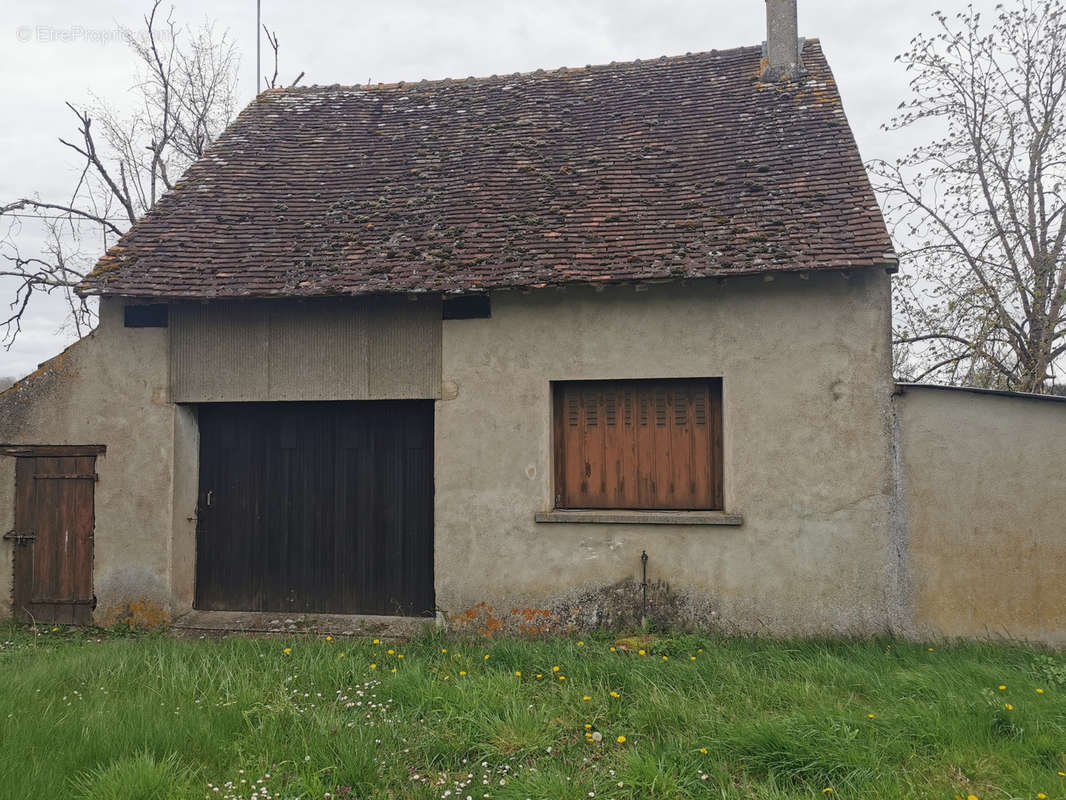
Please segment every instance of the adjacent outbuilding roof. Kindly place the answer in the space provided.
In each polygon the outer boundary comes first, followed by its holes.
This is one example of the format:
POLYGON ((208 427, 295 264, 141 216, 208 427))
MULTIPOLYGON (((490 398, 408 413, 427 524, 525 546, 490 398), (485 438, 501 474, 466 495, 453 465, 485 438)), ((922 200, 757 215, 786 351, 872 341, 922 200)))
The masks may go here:
POLYGON ((806 81, 774 85, 760 82, 761 49, 753 47, 628 63, 488 78, 358 87, 312 87, 263 92, 173 189, 105 255, 79 290, 87 294, 181 298, 300 296, 411 292, 466 292, 498 288, 874 267, 895 268, 892 246, 820 45, 815 39, 805 44, 806 81))

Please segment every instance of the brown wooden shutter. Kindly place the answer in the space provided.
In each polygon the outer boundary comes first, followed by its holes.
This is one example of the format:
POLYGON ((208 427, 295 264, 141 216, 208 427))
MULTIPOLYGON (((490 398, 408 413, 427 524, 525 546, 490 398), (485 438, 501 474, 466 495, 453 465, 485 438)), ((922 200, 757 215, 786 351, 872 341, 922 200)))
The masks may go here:
POLYGON ((556 506, 560 508, 719 510, 723 508, 721 379, 597 381, 556 383, 554 399, 556 506))

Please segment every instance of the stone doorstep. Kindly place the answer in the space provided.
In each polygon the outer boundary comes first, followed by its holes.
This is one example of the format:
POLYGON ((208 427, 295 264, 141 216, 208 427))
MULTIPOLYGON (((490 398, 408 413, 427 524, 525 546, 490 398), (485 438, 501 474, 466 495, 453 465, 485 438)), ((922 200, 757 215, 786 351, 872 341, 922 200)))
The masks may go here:
POLYGON ((406 638, 414 635, 429 627, 443 626, 443 616, 439 614, 435 617, 418 617, 333 614, 287 614, 275 612, 206 611, 195 610, 176 618, 170 627, 173 634, 185 638, 202 635, 217 636, 229 634, 284 635, 384 636, 390 638, 406 638))

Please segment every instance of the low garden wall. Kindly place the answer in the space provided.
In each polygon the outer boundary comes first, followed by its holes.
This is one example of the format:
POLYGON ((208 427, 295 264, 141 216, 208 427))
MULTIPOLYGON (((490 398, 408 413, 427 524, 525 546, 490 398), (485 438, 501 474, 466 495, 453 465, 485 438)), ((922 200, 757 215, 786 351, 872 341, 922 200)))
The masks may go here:
POLYGON ((1066 439, 1066 399, 902 384, 896 397, 900 431, 903 513, 906 519, 913 618, 918 636, 1010 637, 1066 645, 1066 439))

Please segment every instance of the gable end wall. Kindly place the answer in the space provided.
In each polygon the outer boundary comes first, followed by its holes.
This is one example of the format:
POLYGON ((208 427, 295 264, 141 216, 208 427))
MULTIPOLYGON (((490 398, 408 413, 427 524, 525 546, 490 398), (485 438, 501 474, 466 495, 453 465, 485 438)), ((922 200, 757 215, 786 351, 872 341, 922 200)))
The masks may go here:
POLYGON ((437 406, 436 578, 438 604, 459 623, 489 606, 507 622, 515 608, 574 615, 585 626, 640 600, 638 590, 612 591, 619 583, 640 578, 642 550, 647 552, 649 581, 665 581, 683 600, 690 621, 729 630, 778 634, 872 633, 905 627, 906 611, 897 528, 890 523, 895 486, 891 451, 889 278, 883 271, 867 269, 846 279, 839 274, 705 281, 641 287, 572 288, 528 293, 493 293, 491 319, 444 321, 443 341, 444 396, 437 406), (741 527, 536 523, 533 515, 552 509, 551 381, 719 376, 723 379, 726 512, 744 515, 741 527))

